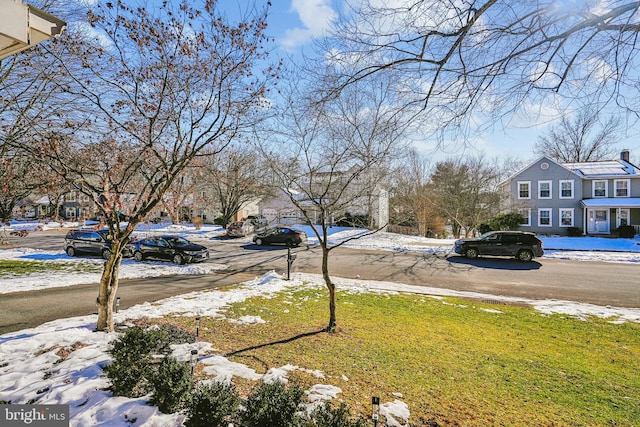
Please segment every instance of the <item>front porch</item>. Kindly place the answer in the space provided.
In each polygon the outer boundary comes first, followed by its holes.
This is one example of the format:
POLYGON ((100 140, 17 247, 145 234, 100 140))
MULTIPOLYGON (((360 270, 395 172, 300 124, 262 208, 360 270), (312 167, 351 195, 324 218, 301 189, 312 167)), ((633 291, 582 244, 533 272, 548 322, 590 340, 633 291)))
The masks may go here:
POLYGON ((599 198, 597 199, 585 199, 581 201, 584 215, 583 230, 584 234, 589 235, 606 235, 617 236, 619 228, 627 226, 633 227, 635 235, 640 234, 640 198, 599 198))

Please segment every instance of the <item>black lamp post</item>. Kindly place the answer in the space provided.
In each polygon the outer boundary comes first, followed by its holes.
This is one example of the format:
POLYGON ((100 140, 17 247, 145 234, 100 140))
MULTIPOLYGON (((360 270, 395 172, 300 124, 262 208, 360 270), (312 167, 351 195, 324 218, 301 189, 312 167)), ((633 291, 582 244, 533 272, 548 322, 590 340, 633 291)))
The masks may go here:
POLYGON ((196 329, 196 341, 199 336, 200 322, 200 318, 198 315, 195 319, 196 329))
POLYGON ((374 427, 377 427, 379 418, 380 402, 380 401, 379 397, 373 395, 372 400, 372 418, 374 425, 374 427))

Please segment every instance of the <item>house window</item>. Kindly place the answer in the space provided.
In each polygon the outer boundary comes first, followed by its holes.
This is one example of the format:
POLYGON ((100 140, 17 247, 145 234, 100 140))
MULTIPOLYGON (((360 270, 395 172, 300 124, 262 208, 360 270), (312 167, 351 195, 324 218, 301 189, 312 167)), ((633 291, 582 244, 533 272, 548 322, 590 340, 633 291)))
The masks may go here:
POLYGON ((530 199, 530 181, 519 181, 518 184, 518 199, 530 199))
POLYGON ((626 179, 624 180, 615 180, 614 183, 614 191, 615 197, 629 197, 629 192, 630 180, 626 179))
POLYGON ((593 181, 593 196, 594 198, 599 197, 607 197, 607 181, 605 180, 597 180, 593 181))
POLYGON ((531 226, 531 209, 524 209, 520 210, 520 214, 524 217, 522 218, 526 221, 519 225, 522 226, 527 226, 525 227, 531 226))
POLYGON ((541 199, 551 199, 552 197, 552 192, 551 188, 552 182, 550 181, 539 181, 538 184, 538 198, 541 199))
POLYGON ((562 208, 558 211, 560 212, 560 226, 563 227, 572 227, 574 224, 574 209, 572 208, 562 208))
POLYGON ((563 199, 573 199, 574 187, 574 181, 572 180, 561 180, 560 183, 560 198, 563 199))
POLYGON ((551 227, 552 225, 552 219, 551 217, 552 213, 552 209, 550 208, 540 208, 542 209, 538 209, 538 226, 543 227, 551 227))

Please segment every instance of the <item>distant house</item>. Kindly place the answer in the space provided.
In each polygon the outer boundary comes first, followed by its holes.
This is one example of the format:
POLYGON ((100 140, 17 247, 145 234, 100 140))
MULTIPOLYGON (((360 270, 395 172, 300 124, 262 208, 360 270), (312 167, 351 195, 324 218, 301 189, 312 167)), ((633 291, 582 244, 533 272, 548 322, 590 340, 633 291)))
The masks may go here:
MULTIPOLYGON (((259 213, 271 224, 300 224, 306 221, 305 214, 291 201, 292 197, 306 212, 312 224, 319 224, 323 221, 322 215, 306 194, 292 189, 280 191, 271 197, 264 198, 258 203, 259 213)), ((387 190, 379 185, 371 192, 360 192, 361 197, 348 196, 349 203, 339 205, 341 211, 330 212, 328 216, 324 221, 329 224, 335 224, 348 214, 354 216, 371 216, 373 227, 385 229, 389 219, 389 196, 387 190)), ((359 191, 362 189, 354 185, 355 191, 359 191)))
POLYGON ((501 187, 506 196, 507 204, 502 211, 521 212, 526 221, 520 229, 545 234, 567 234, 569 227, 574 227, 589 235, 610 234, 623 225, 633 225, 636 233, 640 233, 640 169, 629 162, 629 150, 623 150, 618 160, 575 163, 558 163, 547 157, 540 158, 501 183, 501 187))

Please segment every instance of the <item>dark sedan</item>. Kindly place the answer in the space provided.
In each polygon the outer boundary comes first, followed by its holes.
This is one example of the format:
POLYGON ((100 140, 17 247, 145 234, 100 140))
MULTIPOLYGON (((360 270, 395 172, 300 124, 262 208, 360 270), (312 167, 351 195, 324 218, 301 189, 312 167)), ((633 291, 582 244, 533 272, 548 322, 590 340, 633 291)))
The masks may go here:
POLYGON ((171 235, 162 235, 148 238, 132 242, 134 258, 138 261, 142 261, 146 259, 168 260, 180 265, 187 263, 200 262, 209 259, 209 250, 204 246, 193 243, 182 237, 171 235))
POLYGON ((307 235, 303 232, 289 227, 277 226, 278 227, 269 228, 258 233, 254 236, 253 241, 257 245, 280 244, 284 244, 290 247, 298 246, 307 241, 307 235))

